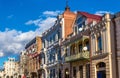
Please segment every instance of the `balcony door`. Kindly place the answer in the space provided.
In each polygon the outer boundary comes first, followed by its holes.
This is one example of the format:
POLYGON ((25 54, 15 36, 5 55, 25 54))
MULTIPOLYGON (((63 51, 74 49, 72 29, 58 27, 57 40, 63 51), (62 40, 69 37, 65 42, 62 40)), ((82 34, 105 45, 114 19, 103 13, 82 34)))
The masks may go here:
POLYGON ((97 74, 97 78, 106 78, 106 64, 103 62, 101 62, 96 65, 97 71, 96 70, 97 74))
POLYGON ((81 66, 83 65, 79 66, 79 70, 80 78, 83 78, 83 66, 81 66))

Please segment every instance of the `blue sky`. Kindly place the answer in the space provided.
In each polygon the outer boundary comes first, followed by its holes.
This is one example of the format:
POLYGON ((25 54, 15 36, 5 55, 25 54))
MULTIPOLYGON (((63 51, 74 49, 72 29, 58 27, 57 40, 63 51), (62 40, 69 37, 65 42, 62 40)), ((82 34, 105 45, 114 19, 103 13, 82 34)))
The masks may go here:
MULTIPOLYGON (((11 57, 18 56, 18 55, 24 48, 25 44, 31 40, 36 35, 38 35, 48 28, 53 25, 57 15, 62 13, 64 11, 65 5, 66 4, 65 0, 0 0, 0 68, 3 64, 3 60, 4 62, 7 58, 8 57, 13 56, 11 57)), ((120 1, 118 0, 69 0, 69 5, 70 7, 73 12, 78 11, 85 11, 91 13, 100 15, 107 12, 114 13, 119 12, 120 10, 120 1)))

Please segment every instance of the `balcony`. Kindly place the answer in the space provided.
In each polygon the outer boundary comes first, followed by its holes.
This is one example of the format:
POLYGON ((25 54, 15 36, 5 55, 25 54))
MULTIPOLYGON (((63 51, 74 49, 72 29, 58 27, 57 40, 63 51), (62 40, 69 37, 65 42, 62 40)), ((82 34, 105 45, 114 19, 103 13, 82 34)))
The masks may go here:
POLYGON ((99 58, 104 58, 109 55, 109 52, 95 51, 97 52, 93 52, 91 59, 99 59, 97 58, 101 59, 99 58))
POLYGON ((89 60, 89 51, 84 51, 86 52, 77 53, 79 54, 72 55, 65 57, 65 62, 69 62, 81 60, 89 60))

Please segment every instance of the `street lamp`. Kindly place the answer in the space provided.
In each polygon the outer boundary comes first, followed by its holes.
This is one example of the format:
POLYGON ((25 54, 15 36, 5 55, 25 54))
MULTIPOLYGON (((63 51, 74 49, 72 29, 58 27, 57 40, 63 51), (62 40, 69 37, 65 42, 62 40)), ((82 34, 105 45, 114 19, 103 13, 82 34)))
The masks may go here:
POLYGON ((64 72, 66 73, 66 77, 69 78, 69 72, 68 71, 64 72))

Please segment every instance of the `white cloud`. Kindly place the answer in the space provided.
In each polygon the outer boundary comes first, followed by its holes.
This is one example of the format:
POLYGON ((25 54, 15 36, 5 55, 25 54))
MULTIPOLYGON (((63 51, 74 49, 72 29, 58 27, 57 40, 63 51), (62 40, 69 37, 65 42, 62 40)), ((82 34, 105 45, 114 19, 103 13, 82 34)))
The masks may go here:
POLYGON ((11 19, 14 15, 10 15, 6 17, 9 18, 7 19, 11 19))
POLYGON ((62 11, 57 11, 59 10, 55 11, 45 11, 41 14, 43 15, 41 15, 36 19, 27 21, 25 24, 26 25, 34 25, 39 27, 40 28, 36 29, 36 32, 35 30, 36 34, 39 32, 39 34, 46 30, 52 26, 54 25, 56 18, 56 16, 62 13, 62 11))
POLYGON ((40 22, 42 19, 38 18, 40 19, 33 20, 29 20, 29 21, 25 23, 25 25, 29 25, 33 24, 37 26, 40 22))
POLYGON ((20 31, 6 29, 4 32, 1 32, 0 30, 0 50, 1 48, 0 53, 0 57, 5 55, 9 55, 10 53, 14 53, 13 54, 21 52, 21 50, 23 50, 25 46, 26 42, 27 42, 34 38, 36 34, 35 33, 34 31, 24 32, 24 33, 20 31))
POLYGON ((1 49, 0 51, 0 57, 3 57, 4 55, 3 51, 1 49))
POLYGON ((46 11, 42 13, 44 14, 42 15, 51 16, 56 16, 62 12, 60 11, 46 11))
POLYGON ((94 14, 97 15, 103 16, 105 13, 109 13, 113 14, 113 12, 109 11, 98 11, 94 14))
POLYGON ((54 25, 56 18, 57 17, 48 17, 45 19, 41 19, 41 18, 33 20, 30 20, 24 24, 28 25, 32 25, 32 24, 39 27, 38 30, 37 28, 35 32, 37 32, 36 35, 39 31, 39 35, 40 34, 49 28, 54 25))
MULTIPOLYGON (((26 32, 18 31, 14 29, 10 30, 11 29, 7 28, 6 29, 4 32, 0 31, 0 57, 8 55, 9 56, 11 54, 15 54, 21 52, 23 49, 24 51, 25 44, 29 42, 31 40, 37 35, 39 35, 44 31, 54 25, 54 23, 56 19, 55 15, 56 16, 61 12, 59 11, 54 11, 56 12, 52 11, 44 11, 40 18, 38 15, 38 18, 33 20, 34 19, 32 19, 25 23, 25 25, 32 25, 32 24, 36 26, 38 26, 38 28, 34 31, 30 31, 26 32)), ((9 18, 13 16, 12 15, 10 16, 9 17, 9 18)))

